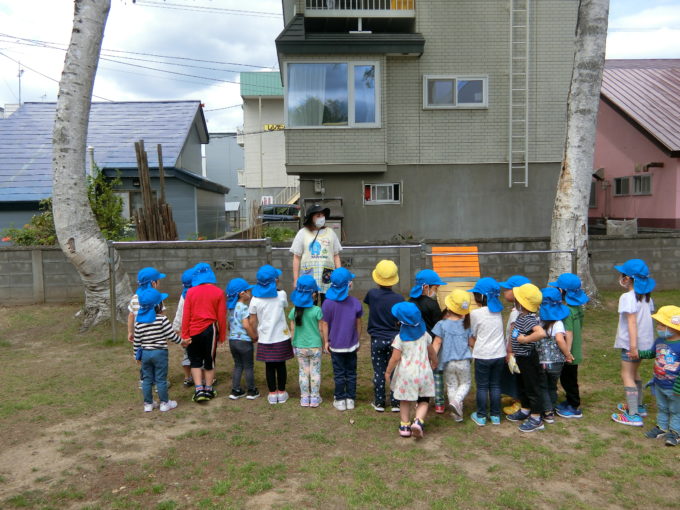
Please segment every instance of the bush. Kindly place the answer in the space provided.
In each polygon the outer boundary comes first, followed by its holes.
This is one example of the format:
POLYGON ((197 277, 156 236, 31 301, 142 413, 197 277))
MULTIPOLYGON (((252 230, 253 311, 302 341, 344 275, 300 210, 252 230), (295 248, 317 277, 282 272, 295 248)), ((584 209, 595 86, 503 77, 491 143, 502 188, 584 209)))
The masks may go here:
POLYGON ((295 231, 288 228, 267 226, 263 230, 263 237, 270 237, 272 242, 282 242, 291 240, 295 237, 296 233, 295 231))

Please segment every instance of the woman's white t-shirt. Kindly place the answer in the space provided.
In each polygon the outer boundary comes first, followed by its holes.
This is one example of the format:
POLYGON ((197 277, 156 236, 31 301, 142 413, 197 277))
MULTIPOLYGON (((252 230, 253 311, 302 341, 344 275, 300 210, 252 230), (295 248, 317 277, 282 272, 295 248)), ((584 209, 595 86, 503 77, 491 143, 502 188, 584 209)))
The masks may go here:
POLYGON ((614 348, 630 349, 630 337, 628 327, 627 314, 635 314, 637 327, 637 350, 650 350, 654 342, 654 335, 653 322, 651 315, 654 310, 653 300, 650 298, 649 302, 643 297, 641 301, 637 301, 635 291, 632 290, 621 295, 618 308, 619 316, 619 320, 614 348))
POLYGON ((301 257, 299 275, 312 275, 319 286, 320 292, 325 293, 330 286, 330 283, 323 283, 322 279, 323 269, 333 270, 335 267, 334 256, 340 253, 342 248, 336 234, 332 228, 326 227, 318 231, 311 231, 305 227, 298 231, 290 248, 290 252, 301 257))
POLYGON ((285 340, 291 338, 291 336, 285 316, 285 310, 288 305, 287 296, 285 291, 279 290, 276 297, 268 298, 263 298, 253 297, 250 302, 248 311, 250 315, 257 315, 258 321, 258 343, 267 344, 277 343, 285 340))
POLYGON ((476 339, 472 353, 473 358, 478 359, 491 359, 504 358, 507 353, 503 328, 502 316, 500 312, 492 312, 485 306, 471 311, 470 316, 470 326, 471 334, 476 339))

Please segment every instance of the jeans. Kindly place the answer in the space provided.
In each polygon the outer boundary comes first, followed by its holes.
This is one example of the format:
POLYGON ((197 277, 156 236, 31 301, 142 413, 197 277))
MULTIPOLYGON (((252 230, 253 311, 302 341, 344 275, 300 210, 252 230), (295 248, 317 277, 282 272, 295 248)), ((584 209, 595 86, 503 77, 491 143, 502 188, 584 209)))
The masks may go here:
POLYGON ((505 358, 498 358, 496 359, 475 359, 475 372, 477 415, 483 417, 487 416, 487 407, 490 416, 501 416, 501 379, 505 365, 505 358))
POLYGON ((232 389, 237 390, 241 389, 240 383, 243 372, 245 371, 246 386, 248 390, 255 390, 254 377, 254 347, 252 342, 240 340, 230 340, 229 343, 230 350, 234 360, 234 369, 232 379, 232 389))
POLYGON ((567 403, 575 409, 579 408, 581 404, 578 380, 578 364, 564 363, 560 377, 560 382, 565 392, 567 403))
POLYGON ((157 349, 155 350, 142 350, 142 387, 144 403, 150 404, 153 402, 152 389, 153 384, 156 384, 158 394, 161 402, 168 402, 167 376, 168 370, 168 351, 165 349, 157 349))
POLYGON ((676 433, 680 434, 680 395, 675 395, 672 388, 662 388, 658 385, 655 385, 655 393, 657 405, 657 424, 659 428, 666 431, 671 430, 676 433))
POLYGON ((335 400, 356 399, 357 363, 357 351, 351 352, 331 352, 334 380, 335 385, 334 396, 335 400))
POLYGON ((546 390, 545 381, 541 376, 537 353, 535 350, 528 356, 516 356, 516 361, 520 371, 517 381, 518 392, 522 408, 526 409, 530 409, 531 414, 541 414, 544 410, 543 396, 546 390))
MULTIPOLYGON (((392 353, 392 339, 387 339, 371 337, 371 359, 374 372, 373 380, 374 392, 374 399, 376 403, 385 404, 386 399, 385 376, 385 372, 392 353)), ((394 407, 399 407, 399 401, 394 399, 393 393, 390 392, 391 405, 394 407)))
POLYGON ((544 382, 545 390, 543 395, 544 401, 544 408, 545 412, 551 412, 556 409, 557 401, 557 383, 560 377, 564 365, 563 361, 558 363, 544 363, 540 364, 540 369, 544 382))
POLYGON ((320 395, 321 369, 322 359, 322 348, 295 348, 294 350, 298 361, 299 369, 299 375, 300 397, 314 397, 318 398, 320 395))

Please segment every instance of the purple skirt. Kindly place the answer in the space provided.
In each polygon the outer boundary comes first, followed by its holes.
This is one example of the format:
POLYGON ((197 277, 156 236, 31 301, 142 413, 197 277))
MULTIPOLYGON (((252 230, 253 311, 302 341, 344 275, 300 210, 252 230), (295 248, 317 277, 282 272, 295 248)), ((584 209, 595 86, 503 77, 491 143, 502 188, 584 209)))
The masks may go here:
POLYGON ((265 344, 257 343, 257 350, 256 359, 257 361, 272 362, 279 362, 286 361, 293 358, 294 356, 291 340, 287 339, 283 341, 269 344, 265 344))

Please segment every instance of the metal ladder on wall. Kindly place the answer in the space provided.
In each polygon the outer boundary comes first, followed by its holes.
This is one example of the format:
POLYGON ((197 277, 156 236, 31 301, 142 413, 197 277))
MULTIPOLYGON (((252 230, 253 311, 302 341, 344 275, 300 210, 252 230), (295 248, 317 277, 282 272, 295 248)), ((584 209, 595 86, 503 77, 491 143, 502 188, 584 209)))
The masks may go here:
POLYGON ((515 185, 522 185, 527 188, 529 183, 528 170, 528 149, 529 127, 528 115, 529 73, 529 36, 531 12, 531 0, 509 0, 510 6, 510 44, 509 87, 509 123, 508 138, 509 142, 508 157, 508 180, 510 189, 515 185))

